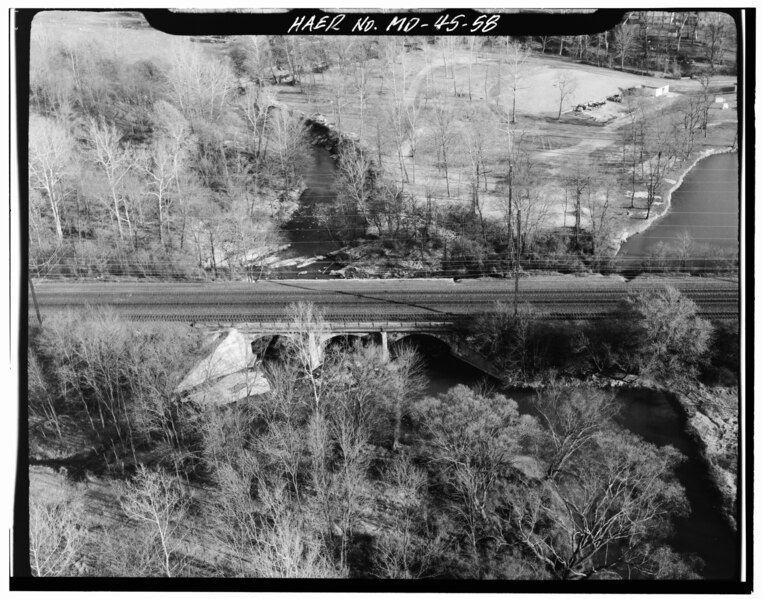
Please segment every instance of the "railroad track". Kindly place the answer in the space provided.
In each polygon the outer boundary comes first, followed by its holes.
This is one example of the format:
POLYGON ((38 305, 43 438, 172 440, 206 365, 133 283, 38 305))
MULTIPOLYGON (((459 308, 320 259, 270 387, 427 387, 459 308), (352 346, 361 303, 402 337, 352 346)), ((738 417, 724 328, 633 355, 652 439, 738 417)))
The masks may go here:
MULTIPOLYGON (((131 312, 118 310, 118 314, 127 320, 136 321, 154 321, 204 323, 289 323, 285 320, 280 320, 286 315, 283 310, 266 313, 259 311, 224 312, 216 311, 194 312, 188 311, 180 313, 176 310, 164 312, 140 310, 131 312)), ((361 323, 381 326, 393 322, 413 323, 444 322, 454 323, 466 322, 476 313, 490 312, 490 310, 475 310, 471 312, 387 312, 377 311, 373 316, 367 312, 359 313, 337 312, 329 311, 324 314, 326 322, 334 323, 361 323)), ((530 318, 560 320, 605 319, 615 317, 618 312, 614 309, 607 310, 589 305, 575 304, 564 310, 533 308, 530 318)), ((738 307, 722 304, 716 307, 708 307, 700 308, 699 312, 703 317, 715 319, 739 319, 738 307)), ((30 320, 34 318, 34 311, 29 311, 30 320)))
MULTIPOLYGON (((369 284, 346 282, 331 285, 297 282, 268 282, 262 285, 242 284, 45 284, 38 287, 37 295, 42 314, 70 309, 89 310, 99 306, 108 306, 127 319, 139 321, 160 320, 183 322, 274 322, 284 316, 289 303, 309 300, 324 309, 326 320, 360 322, 407 322, 464 319, 475 313, 495 311, 497 302, 514 303, 513 283, 505 281, 492 281, 458 285, 446 281, 408 282, 376 282, 369 284)), ((535 317, 549 319, 604 318, 612 315, 630 292, 661 288, 666 282, 611 283, 606 286, 586 285, 585 281, 568 282, 563 288, 546 288, 553 283, 528 280, 521 283, 532 288, 520 289, 518 300, 520 304, 529 304, 535 317)), ((712 318, 739 318, 738 291, 735 284, 716 280, 680 280, 674 283, 686 296, 696 302, 702 315, 712 318)))
MULTIPOLYGON (((176 322, 207 324, 217 324, 221 326, 233 325, 241 323, 272 323, 271 319, 257 319, 255 315, 228 314, 218 315, 145 315, 125 315, 126 320, 141 322, 145 321, 176 322)), ((336 319, 326 318, 327 323, 339 322, 350 328, 349 325, 357 323, 363 329, 369 324, 381 328, 388 326, 390 322, 412 323, 423 323, 436 322, 418 315, 405 314, 407 315, 390 315, 387 319, 379 318, 375 320, 347 317, 336 319)), ((615 314, 609 313, 574 311, 566 312, 546 312, 533 314, 530 318, 546 320, 604 320, 614 318, 615 314)), ((703 311, 699 314, 705 318, 715 320, 737 320, 739 316, 738 312, 733 310, 720 310, 718 311, 703 311)), ((468 321, 471 315, 449 314, 447 320, 440 315, 442 326, 452 325, 468 321)))

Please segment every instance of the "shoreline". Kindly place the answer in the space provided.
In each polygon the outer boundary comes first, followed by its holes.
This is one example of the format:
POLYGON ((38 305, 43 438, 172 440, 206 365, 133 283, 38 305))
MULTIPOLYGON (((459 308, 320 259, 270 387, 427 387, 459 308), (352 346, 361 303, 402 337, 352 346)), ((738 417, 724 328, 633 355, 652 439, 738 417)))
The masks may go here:
POLYGON ((642 233, 660 220, 669 213, 672 205, 672 195, 683 183, 685 178, 697 165, 701 161, 711 156, 729 153, 738 152, 738 149, 730 148, 713 148, 702 151, 690 165, 681 171, 674 184, 667 190, 663 196, 663 210, 655 215, 651 220, 644 219, 640 224, 625 228, 620 235, 615 237, 613 241, 618 245, 614 256, 618 256, 624 244, 632 237, 642 233))

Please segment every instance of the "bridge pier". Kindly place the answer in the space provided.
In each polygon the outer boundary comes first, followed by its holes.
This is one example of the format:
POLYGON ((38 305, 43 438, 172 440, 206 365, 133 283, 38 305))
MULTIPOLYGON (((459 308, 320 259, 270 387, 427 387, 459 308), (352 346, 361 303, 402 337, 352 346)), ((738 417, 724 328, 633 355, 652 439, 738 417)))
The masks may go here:
POLYGON ((324 356, 324 339, 318 339, 314 333, 310 332, 308 335, 308 345, 310 364, 312 371, 322 365, 324 356))
POLYGON ((388 362, 390 358, 389 349, 388 339, 388 335, 386 331, 381 331, 381 340, 382 358, 383 362, 388 362))

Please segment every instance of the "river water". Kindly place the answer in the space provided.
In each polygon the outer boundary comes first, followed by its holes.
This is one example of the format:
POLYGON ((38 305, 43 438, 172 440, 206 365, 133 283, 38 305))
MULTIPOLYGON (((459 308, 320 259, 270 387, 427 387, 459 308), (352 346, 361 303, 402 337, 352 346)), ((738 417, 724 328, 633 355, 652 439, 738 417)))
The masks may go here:
MULTIPOLYGON (((687 458, 676 470, 679 482, 683 485, 691 510, 689 516, 675 520, 675 530, 669 544, 679 553, 697 555, 706 563, 700 575, 706 579, 738 579, 736 569, 739 556, 739 539, 721 515, 719 494, 709 479, 707 468, 701 458, 695 444, 685 431, 684 419, 667 395, 661 392, 645 389, 621 389, 616 391, 616 398, 622 402, 622 410, 619 419, 620 424, 645 440, 658 446, 672 445, 687 458)), ((429 381, 426 392, 432 395, 442 393, 459 384, 473 385, 486 381, 495 385, 496 381, 450 355, 439 354, 427 360, 425 373, 429 381)), ((520 412, 531 414, 534 390, 516 389, 501 392, 517 402, 520 412)))
POLYGON ((334 201, 335 193, 334 182, 337 166, 329 151, 319 146, 309 146, 305 158, 306 163, 302 171, 302 179, 306 188, 300 199, 298 208, 283 228, 287 239, 291 246, 282 258, 319 259, 303 267, 286 267, 278 269, 280 276, 314 278, 323 276, 337 266, 328 254, 340 248, 341 244, 336 241, 324 221, 319 215, 321 210, 329 206, 334 201))
MULTIPOLYGON (((645 231, 632 237, 621 247, 618 256, 626 260, 650 256, 659 251, 660 244, 667 246, 675 245, 679 236, 687 232, 691 237, 693 244, 687 254, 696 257, 731 257, 739 248, 739 211, 738 152, 713 155, 701 160, 685 177, 680 187, 673 192, 669 212, 645 231)), ((667 254, 675 255, 676 251, 669 248, 667 254)))

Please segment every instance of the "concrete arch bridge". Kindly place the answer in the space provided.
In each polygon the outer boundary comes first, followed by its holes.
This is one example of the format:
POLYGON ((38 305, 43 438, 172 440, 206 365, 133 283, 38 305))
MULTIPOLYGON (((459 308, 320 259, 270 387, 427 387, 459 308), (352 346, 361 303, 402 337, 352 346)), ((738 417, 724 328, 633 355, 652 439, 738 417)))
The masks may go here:
POLYGON ((387 322, 382 325, 374 323, 335 321, 312 327, 292 322, 281 322, 246 324, 238 324, 235 329, 244 336, 253 346, 270 347, 277 339, 286 338, 306 337, 312 367, 315 368, 321 365, 328 349, 333 343, 341 343, 352 340, 379 345, 384 359, 390 359, 391 349, 410 340, 430 340, 442 346, 452 355, 489 375, 498 377, 500 373, 487 359, 467 346, 456 332, 452 321, 402 322, 387 322))

